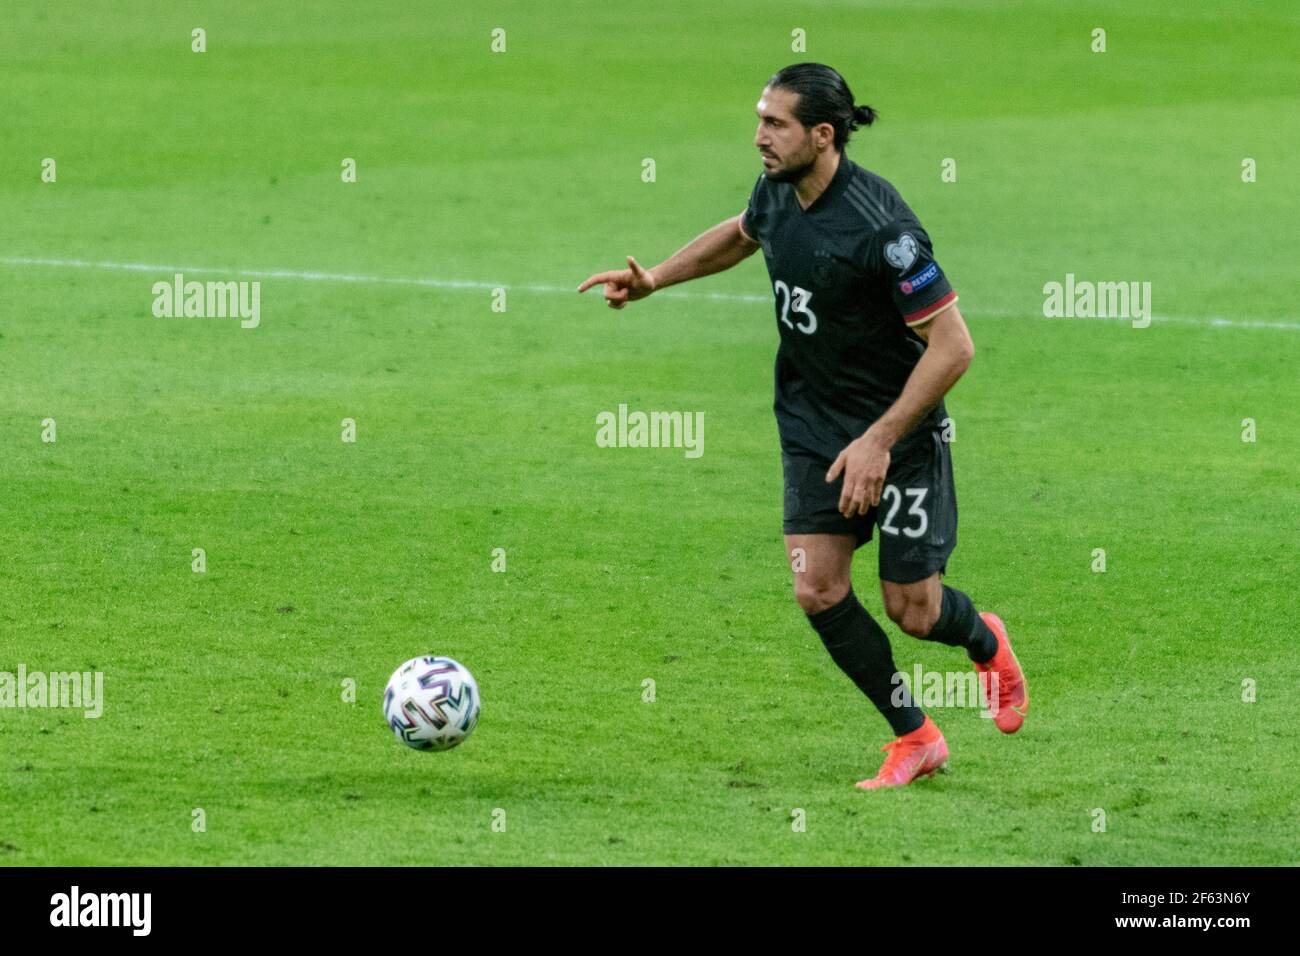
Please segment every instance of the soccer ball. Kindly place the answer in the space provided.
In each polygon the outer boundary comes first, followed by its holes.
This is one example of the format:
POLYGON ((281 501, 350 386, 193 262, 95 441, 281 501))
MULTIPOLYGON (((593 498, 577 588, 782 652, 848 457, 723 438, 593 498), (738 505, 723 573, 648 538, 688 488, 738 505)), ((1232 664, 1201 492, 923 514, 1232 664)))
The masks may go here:
POLYGON ((385 719, 399 740, 413 749, 440 751, 451 749, 464 741, 476 726, 480 710, 479 692, 475 679, 465 667, 453 659, 445 656, 425 656, 410 660, 399 666, 388 681, 383 702, 385 719))

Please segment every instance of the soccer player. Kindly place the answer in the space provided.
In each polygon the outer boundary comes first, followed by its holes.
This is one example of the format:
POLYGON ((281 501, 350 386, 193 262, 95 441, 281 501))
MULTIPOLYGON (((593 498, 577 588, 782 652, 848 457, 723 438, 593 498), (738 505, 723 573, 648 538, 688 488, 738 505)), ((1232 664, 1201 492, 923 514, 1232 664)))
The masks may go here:
POLYGON ((951 286, 933 256, 931 240, 892 184, 850 160, 844 151, 852 131, 873 122, 876 111, 856 103, 843 77, 826 65, 805 62, 782 69, 768 80, 757 106, 756 144, 764 164, 744 211, 710 229, 649 271, 628 255, 628 268, 598 273, 578 286, 579 293, 603 283, 606 303, 617 310, 662 288, 729 268, 761 248, 773 286, 779 347, 776 359, 774 404, 783 455, 785 546, 792 558, 795 597, 835 662, 880 711, 896 735, 876 776, 856 784, 863 789, 903 785, 943 767, 949 753, 943 734, 907 693, 895 668, 888 637, 852 592, 851 565, 855 551, 879 529, 879 574, 885 612, 907 635, 963 648, 972 662, 997 727, 1005 734, 1018 731, 1029 708, 1026 683, 1002 620, 990 612, 977 613, 970 597, 941 580, 956 542, 957 514, 949 445, 944 439, 944 396, 969 366, 974 348, 951 286))

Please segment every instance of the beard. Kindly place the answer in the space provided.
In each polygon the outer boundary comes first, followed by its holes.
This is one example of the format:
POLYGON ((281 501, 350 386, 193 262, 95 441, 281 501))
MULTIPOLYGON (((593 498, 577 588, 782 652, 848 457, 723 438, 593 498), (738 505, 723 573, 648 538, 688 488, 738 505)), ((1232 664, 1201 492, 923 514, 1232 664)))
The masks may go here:
POLYGON ((764 170, 764 176, 768 181, 777 183, 798 182, 811 170, 814 164, 814 160, 810 160, 800 166, 770 170, 764 170))

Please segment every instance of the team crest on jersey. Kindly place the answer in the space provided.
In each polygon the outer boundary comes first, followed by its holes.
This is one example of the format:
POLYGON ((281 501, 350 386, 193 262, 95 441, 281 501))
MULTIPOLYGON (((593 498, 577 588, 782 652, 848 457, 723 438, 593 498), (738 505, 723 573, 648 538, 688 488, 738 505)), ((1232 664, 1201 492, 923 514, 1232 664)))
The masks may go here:
POLYGON ((905 272, 915 261, 919 251, 917 242, 909 232, 902 232, 896 241, 892 241, 886 244, 884 252, 887 261, 901 272, 905 272))
POLYGON ((833 273, 834 266, 831 254, 828 250, 819 249, 814 252, 814 259, 812 269, 812 282, 815 287, 824 288, 829 284, 833 273))

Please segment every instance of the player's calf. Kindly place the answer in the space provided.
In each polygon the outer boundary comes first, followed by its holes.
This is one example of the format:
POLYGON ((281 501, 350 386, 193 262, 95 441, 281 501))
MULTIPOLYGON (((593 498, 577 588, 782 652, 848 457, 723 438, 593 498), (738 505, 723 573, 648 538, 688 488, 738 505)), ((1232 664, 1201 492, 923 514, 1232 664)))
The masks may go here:
POLYGON ((977 611, 970 597, 963 592, 945 585, 942 589, 943 595, 940 613, 926 639, 964 648, 972 662, 987 662, 996 654, 998 647, 997 637, 977 611))
POLYGON ((785 542, 794 575, 795 597, 833 660, 885 717, 896 735, 908 733, 923 724, 924 715, 906 696, 896 693, 903 684, 894 664, 888 638, 880 626, 859 602, 851 587, 851 566, 856 540, 848 535, 810 533, 786 536, 785 542))
POLYGON ((808 620, 837 666, 845 673, 886 719, 896 735, 901 736, 920 727, 926 717, 907 695, 898 692, 903 685, 894 663, 888 639, 883 630, 863 607, 850 588, 834 606, 808 615, 808 620))

